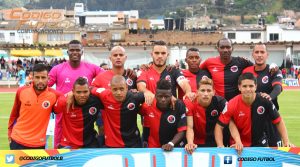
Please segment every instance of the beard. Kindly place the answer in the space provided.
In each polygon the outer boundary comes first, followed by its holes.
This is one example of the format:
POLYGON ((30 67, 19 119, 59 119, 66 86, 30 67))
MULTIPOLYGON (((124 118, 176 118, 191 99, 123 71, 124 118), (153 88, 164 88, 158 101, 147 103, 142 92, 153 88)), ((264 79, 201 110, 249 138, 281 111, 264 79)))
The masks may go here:
POLYGON ((153 64, 158 67, 164 67, 162 66, 166 65, 166 61, 162 64, 157 64, 154 60, 153 64))
POLYGON ((35 83, 34 88, 36 91, 44 91, 47 87, 47 85, 43 85, 45 84, 38 86, 40 85, 36 85, 35 83))

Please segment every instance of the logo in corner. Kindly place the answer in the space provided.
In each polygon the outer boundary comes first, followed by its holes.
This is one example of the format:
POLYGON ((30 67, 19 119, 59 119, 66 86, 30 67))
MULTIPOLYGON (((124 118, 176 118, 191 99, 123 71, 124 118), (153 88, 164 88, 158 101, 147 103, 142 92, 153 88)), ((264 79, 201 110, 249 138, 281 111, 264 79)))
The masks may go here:
POLYGON ((224 164, 232 164, 232 156, 224 156, 224 164))
POLYGON ((7 154, 5 159, 5 163, 8 164, 14 164, 15 162, 15 155, 13 154, 7 154))
POLYGON ((97 108, 96 107, 93 107, 89 108, 89 114, 91 115, 95 115, 97 111, 97 108))
POLYGON ((135 108, 135 104, 133 103, 129 103, 127 106, 128 109, 130 110, 134 110, 135 108))
POLYGON ((42 107, 45 109, 49 108, 50 106, 50 102, 49 101, 45 101, 42 103, 42 107))

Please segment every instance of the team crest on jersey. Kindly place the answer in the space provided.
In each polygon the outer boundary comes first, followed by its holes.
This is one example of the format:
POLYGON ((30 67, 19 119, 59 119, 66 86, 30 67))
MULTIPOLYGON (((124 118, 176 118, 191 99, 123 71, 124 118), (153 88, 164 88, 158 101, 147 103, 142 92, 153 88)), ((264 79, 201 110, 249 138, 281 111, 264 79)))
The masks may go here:
POLYGON ((232 72, 237 72, 238 71, 238 67, 237 66, 233 66, 230 68, 232 72))
POLYGON ((170 75, 167 75, 165 78, 165 80, 169 81, 170 82, 171 82, 171 78, 170 75))
POLYGON ((265 108, 263 106, 259 106, 257 109, 257 113, 261 115, 262 114, 265 112, 265 108))
POLYGON ((218 115, 218 111, 217 110, 213 110, 211 113, 211 117, 212 116, 214 117, 218 115))
POLYGON ((174 123, 176 120, 175 116, 174 115, 170 115, 167 117, 167 121, 170 123, 174 123))
POLYGON ((129 77, 126 81, 126 82, 128 86, 132 86, 133 84, 133 82, 129 77))
POLYGON ((91 115, 95 115, 97 111, 96 107, 92 107, 90 108, 89 109, 89 114, 91 115))
POLYGON ((50 106, 50 102, 49 101, 45 101, 42 103, 42 107, 45 109, 49 108, 50 106))
POLYGON ((266 84, 267 82, 268 84, 269 80, 268 76, 264 76, 262 79, 262 83, 266 84))
POLYGON ((133 103, 129 103, 127 106, 128 109, 130 110, 134 110, 135 108, 135 104, 133 103))

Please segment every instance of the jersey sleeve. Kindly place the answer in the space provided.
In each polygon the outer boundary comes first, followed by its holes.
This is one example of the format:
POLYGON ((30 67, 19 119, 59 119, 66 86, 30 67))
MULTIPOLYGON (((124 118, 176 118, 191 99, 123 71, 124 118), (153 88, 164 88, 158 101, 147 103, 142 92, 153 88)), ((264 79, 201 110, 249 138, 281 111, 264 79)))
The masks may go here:
POLYGON ((64 110, 68 110, 66 108, 66 101, 65 99, 67 95, 66 93, 64 96, 59 97, 57 101, 56 102, 56 103, 53 108, 54 112, 57 114, 65 112, 64 110))
POLYGON ((253 64, 250 60, 243 57, 239 57, 239 59, 242 64, 244 68, 244 69, 248 67, 253 66, 253 64))
POLYGON ((97 75, 93 80, 91 84, 91 86, 97 87, 101 87, 102 86, 98 83, 101 83, 101 75, 97 75))
POLYGON ((205 76, 206 76, 211 79, 212 79, 212 77, 209 71, 207 70, 203 70, 205 76))
POLYGON ((228 101, 224 98, 220 96, 217 96, 218 106, 219 109, 222 109, 222 112, 226 106, 227 102, 228 101))
POLYGON ((268 113, 269 117, 272 121, 273 124, 276 124, 280 122, 281 121, 281 117, 278 111, 275 106, 271 101, 267 101, 268 106, 268 110, 266 111, 270 111, 268 113))
POLYGON ((272 86, 278 85, 282 86, 282 78, 283 78, 281 70, 278 70, 276 74, 274 76, 272 80, 272 86))
POLYGON ((13 126, 16 122, 18 117, 19 117, 19 113, 21 105, 20 97, 20 93, 22 89, 18 89, 18 90, 15 97, 14 103, 10 116, 8 124, 8 137, 10 137, 12 132, 13 126))
POLYGON ((185 98, 184 101, 184 103, 186 107, 186 116, 193 116, 193 111, 194 109, 193 104, 190 100, 189 98, 185 98))
POLYGON ((174 78, 175 76, 176 81, 178 85, 184 80, 185 80, 185 78, 183 74, 179 69, 173 68, 171 72, 171 74, 174 78))
POLYGON ((107 90, 104 88, 98 88, 94 87, 91 92, 92 94, 93 95, 97 97, 101 100, 103 99, 105 93, 107 93, 107 90))
POLYGON ((52 87, 57 81, 57 66, 54 66, 51 70, 48 75, 49 76, 48 85, 50 87, 52 87))
POLYGON ((220 116, 219 117, 218 121, 217 123, 222 126, 224 127, 228 125, 232 116, 233 116, 235 105, 234 106, 233 101, 230 101, 230 102, 226 104, 220 116))
POLYGON ((140 104, 140 105, 144 103, 145 101, 144 93, 142 92, 137 92, 139 93, 134 93, 134 96, 138 104, 140 104))
POLYGON ((142 82, 147 83, 147 71, 141 70, 140 69, 137 73, 137 83, 142 82))
POLYGON ((177 100, 176 104, 175 105, 176 112, 178 112, 179 116, 179 121, 177 125, 177 131, 180 132, 185 131, 187 128, 186 110, 186 106, 184 104, 181 100, 177 100))
POLYGON ((200 65, 200 69, 206 70, 205 69, 207 70, 208 69, 207 65, 207 61, 209 60, 207 60, 203 61, 200 65))

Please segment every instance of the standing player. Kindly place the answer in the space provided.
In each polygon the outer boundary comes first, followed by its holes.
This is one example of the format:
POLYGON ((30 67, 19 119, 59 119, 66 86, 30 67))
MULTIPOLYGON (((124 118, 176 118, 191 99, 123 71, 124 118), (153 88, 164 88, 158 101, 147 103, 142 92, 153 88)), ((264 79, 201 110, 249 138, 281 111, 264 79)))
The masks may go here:
POLYGON ((72 90, 74 98, 74 107, 72 107, 67 110, 67 96, 61 96, 54 107, 54 110, 58 113, 63 113, 62 124, 62 137, 60 142, 58 148, 62 148, 67 147, 74 149, 83 148, 95 148, 100 147, 96 137, 97 133, 94 128, 94 124, 97 118, 98 113, 99 113, 102 106, 98 98, 90 94, 89 86, 87 81, 84 77, 79 77, 75 82, 72 90))
MULTIPOLYGON (((188 82, 179 70, 174 67, 170 72, 166 70, 166 62, 169 55, 168 49, 164 41, 155 41, 151 54, 153 60, 153 64, 151 65, 149 70, 143 71, 138 75, 137 84, 138 91, 145 92, 145 102, 149 105, 151 105, 154 98, 154 95, 156 91, 157 82, 161 79, 166 79, 171 83, 172 95, 177 98, 176 88, 176 84, 180 86, 184 92, 186 96, 192 100, 193 100, 196 94, 191 91, 191 88, 188 82)), ((143 125, 143 139, 146 143, 148 141, 149 131, 148 115, 145 115, 143 125)))
MULTIPOLYGON (((211 78, 211 77, 210 73, 206 70, 202 70, 199 68, 201 61, 199 50, 196 48, 189 48, 186 53, 186 56, 185 61, 188 65, 188 69, 186 70, 182 70, 182 72, 186 79, 188 80, 191 87, 192 92, 195 92, 196 94, 198 87, 197 89, 198 84, 201 79, 206 77, 211 78)), ((182 89, 179 88, 178 91, 178 97, 179 99, 183 99, 184 94, 182 90, 182 89)))
POLYGON ((155 98, 151 106, 144 103, 140 111, 141 115, 149 115, 149 121, 150 133, 148 145, 151 148, 157 148, 161 147, 163 149, 167 151, 171 151, 174 146, 184 146, 181 142, 184 138, 185 133, 186 129, 186 108, 184 104, 181 100, 177 100, 175 104, 175 109, 172 109, 171 105, 172 91, 171 83, 165 79, 161 79, 157 84, 156 93, 155 98))
POLYGON ((215 96, 215 92, 213 88, 213 81, 208 78, 202 78, 199 83, 199 88, 197 92, 197 98, 192 103, 188 98, 184 101, 188 109, 187 116, 187 130, 186 134, 187 142, 185 149, 188 153, 192 153, 197 147, 216 147, 214 136, 214 129, 217 121, 220 114, 223 110, 226 105, 226 101, 223 97, 215 96))
MULTIPOLYGON (((52 86, 56 83, 56 89, 63 93, 67 93, 71 91, 74 84, 74 83, 78 77, 82 77, 86 78, 89 84, 90 85, 94 77, 95 77, 104 70, 97 66, 80 60, 83 53, 83 49, 81 43, 77 40, 71 40, 68 45, 68 49, 69 61, 60 64, 52 68, 49 74, 49 78, 50 78, 48 85, 48 86, 52 86)), ((56 148, 59 143, 61 139, 62 129, 62 122, 61 124, 62 118, 62 114, 57 114, 56 116, 55 125, 54 144, 54 148, 56 148)))
POLYGON ((50 114, 55 103, 59 95, 56 91, 51 88, 47 87, 48 78, 48 74, 47 67, 42 64, 36 64, 33 68, 33 84, 19 88, 17 91, 13 108, 10 117, 8 125, 8 137, 10 145, 10 149, 14 150, 17 149, 44 149, 46 142, 46 132, 49 120, 50 114))
POLYGON ((128 90, 127 84, 123 76, 115 75, 110 82, 110 89, 98 88, 93 89, 92 93, 99 97, 104 106, 104 110, 102 110, 102 116, 104 125, 105 143, 105 147, 119 148, 128 147, 135 148, 142 147, 139 130, 137 126, 137 115, 141 104, 145 102, 144 94, 140 92, 138 93, 134 93, 128 90))
POLYGON ((203 62, 200 66, 201 69, 207 69, 210 73, 212 77, 214 84, 214 88, 216 92, 216 94, 223 97, 228 101, 234 97, 239 94, 238 85, 237 81, 242 72, 245 68, 253 65, 253 63, 248 60, 245 59, 240 57, 233 57, 231 56, 233 49, 232 43, 230 39, 226 38, 223 38, 218 41, 217 45, 217 49, 219 53, 219 56, 213 58, 209 58, 203 62))
POLYGON ((286 128, 284 123, 273 103, 267 99, 256 93, 256 89, 257 85, 256 79, 253 74, 249 73, 243 73, 239 78, 238 85, 242 95, 239 95, 230 100, 228 104, 223 111, 215 128, 215 139, 218 146, 221 147, 223 146, 223 133, 222 131, 224 126, 229 124, 231 118, 236 125, 239 133, 239 134, 232 136, 236 144, 237 145, 241 145, 240 149, 244 146, 248 147, 253 146, 268 146, 268 141, 265 130, 265 121, 272 121, 276 126, 281 135, 283 142, 284 147, 290 146, 286 128))
MULTIPOLYGON (((279 111, 279 107, 277 99, 282 90, 282 75, 280 70, 279 70, 273 75, 271 75, 270 70, 270 65, 266 64, 267 58, 268 58, 268 54, 267 49, 265 44, 256 44, 253 49, 252 55, 255 62, 254 66, 251 66, 245 69, 244 69, 243 73, 249 72, 253 74, 257 79, 257 89, 256 91, 261 93, 262 96, 272 100, 273 103, 278 111, 279 111)), ((267 121, 268 126, 267 124, 268 131, 267 129, 267 134, 269 141, 269 146, 275 147, 279 146, 278 147, 282 146, 281 139, 279 134, 275 126, 270 123, 270 121, 267 121)))

